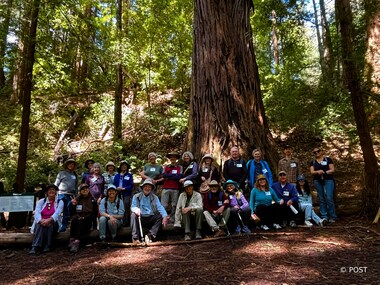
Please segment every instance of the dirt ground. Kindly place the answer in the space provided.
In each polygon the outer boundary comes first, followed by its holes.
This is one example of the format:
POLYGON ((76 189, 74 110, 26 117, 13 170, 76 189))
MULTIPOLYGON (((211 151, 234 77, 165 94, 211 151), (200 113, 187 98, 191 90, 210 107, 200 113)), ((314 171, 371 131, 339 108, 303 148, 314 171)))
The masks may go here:
POLYGON ((232 243, 228 238, 211 242, 138 248, 101 248, 91 245, 84 248, 77 254, 69 254, 63 244, 48 254, 36 256, 28 256, 28 248, 3 248, 0 252, 0 284, 379 284, 380 268, 380 227, 369 224, 364 221, 345 218, 332 226, 307 228, 302 227, 276 232, 267 232, 257 231, 251 236, 235 236, 232 243))
MULTIPOLYGON (((336 202, 339 219, 335 224, 322 228, 318 227, 308 228, 303 227, 267 232, 256 230, 249 236, 233 236, 233 244, 229 238, 197 243, 136 248, 111 247, 103 248, 90 244, 75 254, 69 254, 65 244, 61 244, 48 254, 36 256, 27 255, 30 247, 0 247, 0 284, 380 284, 380 224, 374 225, 369 221, 358 216, 360 201, 360 173, 363 165, 358 161, 345 159, 344 161, 335 160, 340 170, 336 173, 337 189, 337 197, 336 202)), ((184 235, 167 231, 161 240, 182 240, 184 235)), ((130 237, 126 236, 124 241, 130 241, 130 237)))

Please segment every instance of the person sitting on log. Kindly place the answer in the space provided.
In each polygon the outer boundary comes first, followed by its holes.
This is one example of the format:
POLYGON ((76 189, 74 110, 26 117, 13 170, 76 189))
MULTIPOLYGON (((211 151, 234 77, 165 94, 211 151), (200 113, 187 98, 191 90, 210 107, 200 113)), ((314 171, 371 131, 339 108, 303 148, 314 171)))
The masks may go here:
POLYGON ((32 248, 28 254, 37 254, 42 248, 42 252, 45 253, 50 251, 52 245, 53 235, 58 232, 59 224, 61 221, 61 214, 63 210, 64 204, 62 200, 58 200, 58 187, 54 185, 49 185, 47 188, 47 194, 45 198, 38 201, 36 205, 34 216, 34 222, 31 229, 31 233, 34 233, 34 236, 32 244, 32 248))
POLYGON ((221 227, 227 227, 227 223, 230 215, 230 202, 226 194, 221 190, 220 185, 216 180, 212 180, 208 185, 210 190, 209 192, 203 194, 204 211, 203 213, 205 217, 207 223, 211 228, 214 233, 214 237, 223 236, 225 233, 221 229, 221 227))
POLYGON ((230 222, 228 222, 232 225, 235 234, 240 234, 241 232, 246 233, 251 233, 250 229, 247 226, 250 218, 251 212, 248 201, 246 199, 243 193, 238 189, 238 184, 232 180, 228 180, 224 183, 223 187, 229 199, 230 203, 230 222))
POLYGON ((121 228, 122 224, 122 220, 125 212, 124 207, 123 201, 117 197, 117 193, 116 186, 111 184, 107 190, 107 196, 102 199, 100 203, 99 214, 100 212, 99 227, 99 236, 101 241, 104 242, 106 239, 106 232, 108 227, 111 234, 112 241, 114 241, 117 235, 117 231, 121 228))
POLYGON ((145 236, 145 242, 149 243, 155 241, 162 224, 162 225, 166 226, 168 222, 169 218, 168 214, 163 206, 160 202, 158 196, 153 193, 155 186, 151 179, 146 179, 141 186, 142 191, 134 195, 132 199, 131 212, 131 220, 132 242, 138 245, 143 239, 144 233, 144 228, 150 232, 145 236), (143 232, 140 231, 140 221, 141 223, 141 229, 143 232))
POLYGON ((191 220, 195 220, 196 229, 195 238, 200 239, 202 238, 201 229, 202 231, 203 213, 203 204, 202 197, 200 193, 193 190, 193 182, 190 180, 186 180, 183 185, 184 189, 184 192, 180 194, 177 205, 175 216, 175 227, 181 227, 181 222, 183 223, 185 230, 185 241, 191 240, 191 220))
POLYGON ((79 189, 79 194, 77 198, 71 200, 71 217, 70 234, 69 251, 74 253, 79 250, 80 242, 83 238, 86 235, 90 232, 93 222, 93 220, 97 218, 98 212, 98 204, 96 200, 90 193, 89 185, 85 184, 82 184, 79 189))

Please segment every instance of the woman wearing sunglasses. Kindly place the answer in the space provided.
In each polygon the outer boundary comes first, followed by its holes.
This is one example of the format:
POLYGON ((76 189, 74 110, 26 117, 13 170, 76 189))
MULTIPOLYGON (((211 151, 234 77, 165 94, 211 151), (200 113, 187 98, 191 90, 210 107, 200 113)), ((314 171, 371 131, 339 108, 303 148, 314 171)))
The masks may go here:
POLYGON ((315 158, 310 164, 310 171, 313 176, 314 186, 317 191, 320 208, 321 218, 327 220, 331 223, 335 222, 337 217, 335 212, 334 195, 334 188, 335 184, 333 174, 335 172, 335 168, 333 162, 331 158, 325 156, 320 148, 314 148, 313 153, 315 158))
POLYGON ((46 192, 47 194, 45 198, 38 201, 36 205, 34 216, 34 222, 32 226, 31 231, 34 235, 31 251, 28 253, 33 254, 37 254, 41 249, 43 253, 50 251, 51 246, 54 232, 55 234, 58 230, 58 222, 60 222, 61 214, 62 213, 64 204, 62 200, 58 200, 58 187, 54 185, 48 185, 46 192))

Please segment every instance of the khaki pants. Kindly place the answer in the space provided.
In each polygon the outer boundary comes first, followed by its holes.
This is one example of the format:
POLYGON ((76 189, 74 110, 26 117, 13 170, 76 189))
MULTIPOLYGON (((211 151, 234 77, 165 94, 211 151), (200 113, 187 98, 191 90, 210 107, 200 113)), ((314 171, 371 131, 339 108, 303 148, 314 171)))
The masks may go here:
POLYGON ((214 228, 225 227, 226 227, 226 224, 224 223, 227 223, 230 215, 230 208, 226 208, 223 212, 222 215, 216 215, 207 211, 204 211, 203 213, 205 217, 207 223, 214 231, 214 228), (221 218, 223 217, 224 219, 221 218))

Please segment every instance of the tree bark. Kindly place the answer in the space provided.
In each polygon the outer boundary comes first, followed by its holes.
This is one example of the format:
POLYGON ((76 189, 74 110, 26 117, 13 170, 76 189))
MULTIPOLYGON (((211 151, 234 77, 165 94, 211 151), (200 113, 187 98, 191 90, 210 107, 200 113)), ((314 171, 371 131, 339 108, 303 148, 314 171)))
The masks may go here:
POLYGON ((278 42, 277 29, 276 14, 275 10, 272 10, 272 35, 273 43, 273 47, 274 65, 275 73, 276 75, 278 71, 279 59, 279 51, 278 42))
POLYGON ((340 27, 341 40, 343 64, 343 73, 346 84, 350 93, 358 133, 365 163, 364 184, 364 188, 362 192, 362 208, 363 214, 374 217, 380 205, 379 173, 376 155, 374 151, 369 129, 363 98, 363 93, 361 87, 360 77, 356 61, 356 57, 354 52, 353 37, 353 20, 351 8, 349 0, 335 0, 336 12, 340 27))
POLYGON ((314 17, 316 30, 318 46, 319 56, 320 56, 319 60, 321 68, 322 70, 323 68, 323 50, 321 37, 319 20, 318 17, 318 10, 316 4, 316 0, 313 0, 314 17))
POLYGON ((122 31, 122 22, 123 4, 122 0, 118 0, 117 3, 117 31, 119 46, 119 59, 120 61, 117 66, 117 78, 115 94, 114 111, 114 142, 118 141, 122 139, 122 103, 123 81, 123 69, 121 61, 121 57, 122 31))
POLYGON ((334 57, 332 45, 331 35, 329 25, 326 14, 325 4, 324 0, 320 0, 321 20, 322 33, 323 53, 323 66, 322 71, 324 78, 328 82, 333 83, 334 73, 334 57))
POLYGON ((22 122, 21 129, 19 150, 17 172, 16 178, 16 182, 19 186, 18 191, 22 192, 24 188, 27 155, 28 145, 29 127, 31 106, 31 95, 33 83, 33 67, 35 60, 35 52, 38 17, 40 4, 40 0, 34 0, 33 3, 31 17, 31 22, 29 32, 29 36, 27 39, 27 52, 25 73, 26 75, 22 89, 23 106, 22 117, 22 122))
POLYGON ((5 59, 7 43, 7 37, 9 30, 10 17, 13 0, 8 0, 6 6, 6 12, 1 29, 0 36, 1 34, 0 43, 0 88, 4 87, 6 82, 5 71, 4 72, 5 63, 5 59))
MULTIPOLYGON (((372 94, 380 95, 380 2, 377 0, 365 0, 364 5, 366 13, 367 39, 366 67, 366 71, 367 83, 368 88, 372 94)), ((378 105, 375 101, 374 104, 378 105)))
POLYGON ((250 154, 253 147, 260 147, 273 167, 277 164, 273 148, 273 140, 266 119, 261 94, 259 76, 252 41, 252 31, 250 23, 250 11, 252 7, 252 1, 246 0, 231 1, 227 0, 209 1, 195 0, 194 21, 194 37, 191 98, 188 136, 185 147, 194 153, 197 158, 206 153, 212 153, 220 161, 224 160, 230 146, 237 145, 250 154))

